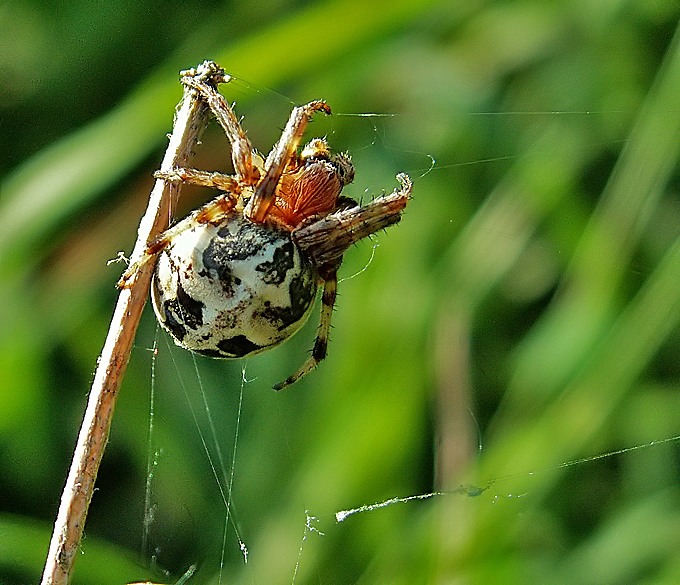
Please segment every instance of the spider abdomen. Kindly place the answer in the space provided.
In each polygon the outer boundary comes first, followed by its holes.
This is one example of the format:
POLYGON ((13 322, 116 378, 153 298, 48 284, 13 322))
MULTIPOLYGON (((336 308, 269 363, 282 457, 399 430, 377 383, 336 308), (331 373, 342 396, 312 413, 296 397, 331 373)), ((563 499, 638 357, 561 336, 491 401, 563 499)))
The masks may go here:
POLYGON ((289 232, 252 222, 235 212, 217 225, 197 224, 175 236, 159 254, 152 287, 153 306, 159 321, 179 345, 194 352, 219 358, 237 358, 256 353, 280 343, 298 331, 308 318, 317 291, 317 271, 291 240, 289 232))

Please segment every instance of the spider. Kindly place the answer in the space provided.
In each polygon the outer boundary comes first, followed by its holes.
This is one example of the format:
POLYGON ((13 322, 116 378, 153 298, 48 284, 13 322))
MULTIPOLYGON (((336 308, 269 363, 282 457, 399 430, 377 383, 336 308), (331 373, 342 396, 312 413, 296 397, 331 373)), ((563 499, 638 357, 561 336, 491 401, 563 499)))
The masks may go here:
MULTIPOLYGON (((152 286, 152 302, 158 321, 180 347, 215 358, 239 358, 261 352, 286 340, 303 326, 311 312, 319 285, 323 285, 320 320, 311 356, 287 379, 273 387, 278 390, 290 385, 314 369, 326 357, 332 312, 336 300, 337 272, 345 251, 356 242, 399 221, 413 188, 408 175, 397 175, 401 187, 362 206, 340 194, 343 187, 353 181, 354 169, 349 154, 332 152, 325 138, 314 138, 300 150, 300 141, 314 113, 332 114, 327 102, 319 100, 294 108, 279 140, 265 159, 252 147, 232 108, 215 86, 230 79, 214 62, 205 62, 201 67, 211 72, 212 81, 192 70, 182 72, 182 82, 198 92, 224 130, 231 146, 233 175, 183 168, 155 174, 156 178, 217 188, 221 193, 149 243, 143 261, 157 259, 152 286)), ((130 267, 121 282, 124 287, 127 274, 136 267, 130 267)))

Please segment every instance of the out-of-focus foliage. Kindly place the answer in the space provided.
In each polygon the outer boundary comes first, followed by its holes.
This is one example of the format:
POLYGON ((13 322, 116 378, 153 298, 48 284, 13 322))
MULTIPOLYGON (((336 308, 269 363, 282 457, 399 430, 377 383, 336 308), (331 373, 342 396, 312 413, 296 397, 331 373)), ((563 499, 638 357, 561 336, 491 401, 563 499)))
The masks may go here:
MULTIPOLYGON (((396 172, 407 171, 416 184, 403 224, 348 252, 341 285, 328 360, 313 374, 280 395, 269 390, 302 362, 314 336, 314 322, 291 342, 243 364, 197 359, 167 344, 148 313, 142 321, 90 513, 73 583, 172 582, 192 564, 199 566, 190 583, 218 583, 226 511, 186 397, 191 398, 201 431, 210 437, 198 386, 204 387, 225 461, 233 456, 242 373, 246 367, 233 482, 233 516, 249 554, 246 565, 231 525, 226 537, 223 583, 294 583, 680 583, 680 502, 678 442, 670 441, 591 461, 579 460, 680 435, 680 214, 678 162, 680 143, 680 46, 677 3, 652 1, 478 1, 178 2, 40 3, 23 0, 0 6, 0 174, 0 583, 37 582, 92 375, 115 299, 121 264, 106 264, 121 249, 129 252, 181 90, 176 72, 212 57, 236 77, 221 91, 236 104, 252 141, 266 153, 294 104, 325 97, 337 115, 314 121, 309 130, 354 155, 358 177, 346 194, 359 198, 394 188, 396 172), (433 490, 452 493, 334 519, 336 511, 433 490), (143 538, 148 453, 156 463, 149 494, 153 519, 143 538), (149 443, 149 398, 155 392, 154 431, 149 443)), ((197 152, 197 167, 228 170, 227 145, 213 125, 197 152)), ((191 191, 179 206, 186 211, 211 194, 191 191)))

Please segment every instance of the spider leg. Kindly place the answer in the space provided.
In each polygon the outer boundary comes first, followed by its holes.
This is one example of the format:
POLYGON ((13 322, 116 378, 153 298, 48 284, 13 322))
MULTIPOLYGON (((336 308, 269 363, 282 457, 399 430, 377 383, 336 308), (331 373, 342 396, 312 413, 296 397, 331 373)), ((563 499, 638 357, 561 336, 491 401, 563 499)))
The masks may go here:
POLYGON ((316 265, 321 266, 341 258, 345 251, 352 245, 376 232, 400 221, 402 213, 410 197, 412 186, 410 178, 403 173, 397 176, 401 189, 396 189, 391 193, 380 196, 364 206, 355 205, 343 208, 319 219, 302 224, 293 230, 292 239, 296 244, 312 261, 316 265))
POLYGON ((337 270, 339 263, 334 263, 332 268, 322 272, 322 277, 324 280, 320 319, 316 338, 311 355, 296 372, 282 382, 275 385, 274 390, 280 390, 294 383, 309 373, 326 357, 331 325, 332 312, 336 300, 337 290, 337 270))
POLYGON ((241 191, 241 185, 237 178, 217 172, 210 172, 189 168, 175 168, 168 172, 158 171, 153 174, 155 178, 169 181, 185 183, 214 188, 234 194, 239 194, 241 191))
POLYGON ((144 254, 138 261, 130 265, 121 277, 117 284, 118 288, 126 288, 135 272, 151 261, 155 260, 157 254, 167 247, 171 240, 179 234, 197 225, 209 223, 219 223, 233 210, 237 203, 237 198, 230 193, 223 193, 163 232, 147 244, 144 254))
MULTIPOLYGON (((230 105, 214 86, 200 78, 189 76, 183 76, 182 83, 195 89, 206 102, 220 125, 223 129, 231 145, 231 152, 234 171, 238 180, 246 185, 254 185, 260 177, 259 169, 253 165, 253 148, 230 105)), ((224 74, 224 81, 228 82, 230 77, 224 74)))
POLYGON ((279 140, 267 157, 265 164, 264 173, 245 211, 246 217, 255 222, 262 223, 275 199, 275 193, 282 174, 290 160, 297 155, 297 149, 307 125, 311 120, 313 113, 321 111, 330 116, 331 110, 324 100, 316 100, 305 105, 294 108, 279 140))

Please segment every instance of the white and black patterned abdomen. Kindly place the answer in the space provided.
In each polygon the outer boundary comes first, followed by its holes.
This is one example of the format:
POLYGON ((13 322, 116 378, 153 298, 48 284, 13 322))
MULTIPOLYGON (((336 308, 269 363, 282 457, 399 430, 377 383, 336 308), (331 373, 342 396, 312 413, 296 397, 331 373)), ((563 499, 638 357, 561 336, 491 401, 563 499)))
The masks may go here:
POLYGON ((298 331, 308 318, 317 290, 317 271, 292 242, 289 233, 251 222, 236 213, 217 226, 202 224, 186 230, 175 236, 166 248, 159 253, 152 288, 152 301, 158 320, 180 346, 195 352, 218 358, 238 358, 264 350, 283 341, 298 331))

